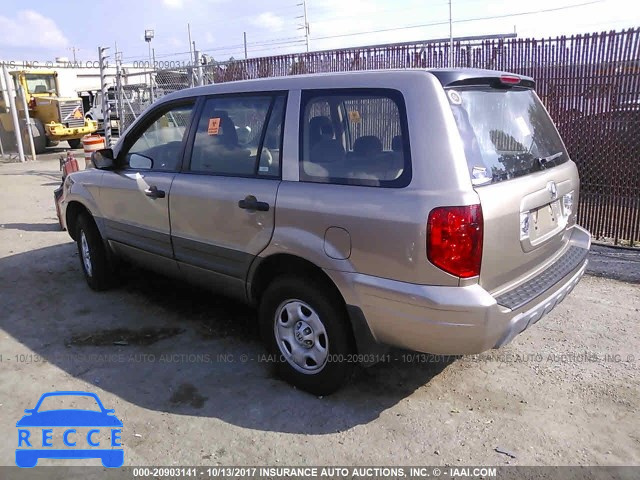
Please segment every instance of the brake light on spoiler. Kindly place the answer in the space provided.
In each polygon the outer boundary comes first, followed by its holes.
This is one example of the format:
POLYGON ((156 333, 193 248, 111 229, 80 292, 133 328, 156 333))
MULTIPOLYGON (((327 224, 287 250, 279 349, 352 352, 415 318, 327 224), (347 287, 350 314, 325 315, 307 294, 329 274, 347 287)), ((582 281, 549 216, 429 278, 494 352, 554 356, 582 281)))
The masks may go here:
POLYGON ((504 75, 500 77, 500 81, 502 84, 509 85, 516 85, 520 83, 521 82, 521 78, 516 76, 508 75, 504 75))

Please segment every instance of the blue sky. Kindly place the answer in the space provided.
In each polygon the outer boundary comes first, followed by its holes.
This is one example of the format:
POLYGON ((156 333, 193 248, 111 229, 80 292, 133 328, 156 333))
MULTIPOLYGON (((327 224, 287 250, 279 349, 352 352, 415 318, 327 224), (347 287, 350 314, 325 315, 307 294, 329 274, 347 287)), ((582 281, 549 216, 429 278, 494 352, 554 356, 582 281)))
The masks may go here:
MULTIPOLYGON (((0 15, 0 58, 6 60, 51 60, 61 56, 73 59, 73 48, 78 60, 96 59, 98 45, 114 47, 116 43, 126 62, 148 59, 148 50, 144 38, 144 29, 155 29, 154 47, 157 60, 189 60, 187 23, 191 24, 191 35, 198 48, 218 60, 243 57, 243 32, 247 32, 248 49, 250 57, 305 51, 303 31, 297 28, 302 24, 302 0, 127 0, 112 0, 108 2, 17 0, 3 0, 0 15)), ((539 0, 532 2, 489 0, 452 0, 454 37, 515 32, 521 37, 543 37, 635 27, 640 27, 640 5, 634 0, 539 0), (500 17, 486 20, 471 20, 485 17, 500 17), (533 14, 527 12, 552 10, 533 14)), ((307 0, 311 50, 448 37, 448 0, 307 0)))

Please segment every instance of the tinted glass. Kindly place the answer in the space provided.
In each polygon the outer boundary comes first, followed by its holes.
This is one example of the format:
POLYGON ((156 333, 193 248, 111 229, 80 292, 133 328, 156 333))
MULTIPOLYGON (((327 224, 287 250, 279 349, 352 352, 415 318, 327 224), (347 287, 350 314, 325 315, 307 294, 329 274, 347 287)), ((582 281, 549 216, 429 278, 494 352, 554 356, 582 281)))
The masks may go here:
POLYGON ((463 143, 472 182, 476 185, 480 185, 509 179, 528 174, 543 168, 549 168, 567 161, 568 157, 561 140, 551 120, 540 101, 533 91, 528 89, 493 89, 489 87, 481 87, 457 90, 447 90, 447 94, 463 143))
POLYGON ((301 125, 302 132, 300 174, 301 180, 306 181, 372 186, 405 186, 410 176, 408 140, 404 131, 405 119, 401 96, 397 92, 358 90, 343 94, 338 91, 323 93, 318 92, 308 93, 303 98, 301 125))
MULTIPOLYGON (((260 156, 260 168, 264 169, 260 173, 267 175, 279 173, 279 131, 277 123, 269 126, 271 136, 264 142, 277 147, 272 150, 267 147, 260 155, 260 148, 270 108, 275 97, 268 95, 240 96, 213 98, 206 101, 198 126, 194 143, 190 167, 190 171, 227 175, 251 176, 256 174, 258 156, 260 156)), ((276 102, 274 111, 278 109, 281 117, 283 104, 276 102)))

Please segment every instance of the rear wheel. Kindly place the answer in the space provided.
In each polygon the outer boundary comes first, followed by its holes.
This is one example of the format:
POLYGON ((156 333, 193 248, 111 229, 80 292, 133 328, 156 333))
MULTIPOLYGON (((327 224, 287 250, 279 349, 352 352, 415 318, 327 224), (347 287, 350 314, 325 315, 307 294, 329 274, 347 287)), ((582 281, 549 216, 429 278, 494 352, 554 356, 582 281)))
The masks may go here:
POLYGON ((324 395, 332 393, 341 387, 350 377, 354 365, 349 355, 355 352, 353 338, 343 302, 333 291, 320 282, 293 276, 285 276, 275 279, 262 296, 259 312, 261 332, 278 375, 293 385, 316 395, 324 395))
POLYGON ((105 290, 113 285, 114 275, 113 269, 109 261, 105 245, 94 221, 92 217, 86 213, 82 213, 79 218, 77 224, 77 228, 76 239, 81 265, 87 282, 92 289, 98 291, 105 290))
POLYGON ((71 149, 79 149, 82 145, 82 140, 80 139, 69 139, 67 141, 71 149))

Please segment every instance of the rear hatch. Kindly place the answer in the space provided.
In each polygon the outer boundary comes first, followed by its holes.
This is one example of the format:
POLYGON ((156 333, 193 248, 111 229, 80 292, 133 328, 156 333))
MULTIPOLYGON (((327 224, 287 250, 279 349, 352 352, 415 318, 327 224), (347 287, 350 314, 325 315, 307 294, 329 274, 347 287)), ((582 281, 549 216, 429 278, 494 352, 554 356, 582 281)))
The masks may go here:
POLYGON ((568 247, 570 229, 575 223, 575 208, 578 198, 579 181, 575 164, 571 162, 561 139, 550 117, 534 91, 532 81, 512 76, 479 79, 477 84, 467 79, 459 85, 451 84, 445 89, 463 142, 471 180, 480 199, 484 221, 483 251, 479 282, 487 290, 495 295, 510 289, 544 268, 568 247))

